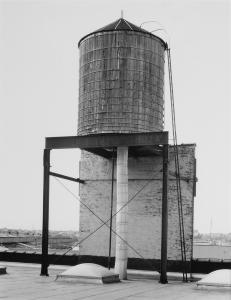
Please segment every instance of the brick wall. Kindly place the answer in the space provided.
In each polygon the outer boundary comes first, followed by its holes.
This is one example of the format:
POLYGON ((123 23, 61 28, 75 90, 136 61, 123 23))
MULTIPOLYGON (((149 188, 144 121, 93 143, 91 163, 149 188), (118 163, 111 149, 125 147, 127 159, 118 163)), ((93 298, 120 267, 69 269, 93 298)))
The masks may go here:
MULTIPOLYGON (((129 199, 134 198, 129 204, 129 226, 128 243, 137 250, 129 249, 129 257, 138 257, 160 259, 161 241, 161 211, 162 189, 162 158, 158 156, 154 157, 149 157, 129 158, 128 164, 129 172, 129 199)), ((110 216, 111 182, 112 163, 111 161, 83 151, 80 163, 80 178, 87 182, 80 187, 80 197, 82 202, 86 204, 104 221, 109 220, 110 216)), ((195 149, 195 145, 180 145, 179 150, 180 172, 183 179, 181 182, 183 203, 183 208, 185 231, 187 259, 191 259, 192 253, 193 219, 193 188, 195 149)), ((179 232, 179 227, 178 208, 176 194, 176 182, 174 174, 175 170, 173 152, 173 148, 170 146, 169 155, 169 209, 168 213, 169 217, 168 226, 168 259, 175 260, 181 260, 179 232)), ((109 228, 104 225, 87 239, 80 246, 80 254, 85 255, 108 256, 109 228)), ((80 240, 84 238, 100 226, 103 223, 85 207, 81 204, 80 209, 80 240)), ((113 213, 116 213, 116 168, 115 166, 114 196, 113 213)), ((115 236, 113 233, 112 250, 112 256, 114 256, 115 244, 115 236)), ((115 229, 115 216, 113 219, 113 229, 115 229)))

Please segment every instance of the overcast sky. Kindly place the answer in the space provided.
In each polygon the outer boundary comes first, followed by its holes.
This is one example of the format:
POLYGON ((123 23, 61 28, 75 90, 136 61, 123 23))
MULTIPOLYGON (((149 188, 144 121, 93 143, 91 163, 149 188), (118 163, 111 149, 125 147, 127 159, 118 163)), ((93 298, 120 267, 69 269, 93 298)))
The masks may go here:
MULTIPOLYGON (((197 169, 198 182, 195 203, 195 228, 202 232, 231 232, 231 187, 230 103, 230 1, 188 0, 124 0, 72 1, 68 0, 58 1, 39 0, 35 1, 0 1, 0 79, 1 85, 0 136, 1 140, 0 155, 0 227, 40 229, 42 221, 42 182, 43 178, 42 159, 45 136, 75 135, 77 130, 78 80, 78 42, 81 37, 119 18, 121 9, 124 9, 124 18, 133 23, 139 25, 144 21, 155 20, 162 24, 150 23, 145 26, 148 31, 163 27, 168 32, 168 36, 163 32, 158 33, 171 44, 178 142, 183 143, 196 143, 197 169)), ((78 229, 78 206, 75 199, 66 192, 55 180, 51 177, 51 204, 50 225, 51 229, 78 229)), ((52 151, 52 170, 72 176, 78 177, 78 168, 79 150, 74 150, 52 151)), ((170 101, 166 90, 166 130, 171 130, 169 109, 170 101)), ((73 183, 64 182, 76 194, 77 186, 73 183)), ((166 77, 166 89, 168 89, 168 82, 166 77)))

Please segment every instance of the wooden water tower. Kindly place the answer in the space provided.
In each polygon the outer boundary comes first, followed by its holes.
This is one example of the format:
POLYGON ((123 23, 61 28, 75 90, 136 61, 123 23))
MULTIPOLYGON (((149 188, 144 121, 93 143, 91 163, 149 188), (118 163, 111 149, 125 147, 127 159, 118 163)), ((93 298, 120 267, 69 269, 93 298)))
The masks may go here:
MULTIPOLYGON (((79 193, 81 202, 80 209, 80 240, 84 241, 80 246, 79 262, 95 262, 113 267, 115 257, 115 269, 122 279, 126 278, 127 266, 146 269, 148 261, 151 268, 160 270, 160 283, 167 283, 167 259, 178 260, 180 256, 177 221, 177 210, 175 181, 173 164, 174 156, 168 140, 168 132, 164 131, 164 64, 167 45, 162 39, 122 18, 83 37, 79 42, 80 57, 79 74, 79 103, 77 136, 47 138, 44 153, 44 203, 43 226, 43 261, 41 274, 46 276, 48 264, 48 205, 49 197, 50 149, 81 148, 80 174, 81 182, 79 193), (171 201, 168 208, 168 196, 171 201), (168 219, 171 223, 168 230, 168 219)), ((185 206, 184 211, 187 220, 187 229, 186 236, 188 253, 187 259, 191 260, 192 240, 193 182, 195 145, 181 145, 179 151, 182 173, 188 182, 184 187, 183 193, 185 206)))

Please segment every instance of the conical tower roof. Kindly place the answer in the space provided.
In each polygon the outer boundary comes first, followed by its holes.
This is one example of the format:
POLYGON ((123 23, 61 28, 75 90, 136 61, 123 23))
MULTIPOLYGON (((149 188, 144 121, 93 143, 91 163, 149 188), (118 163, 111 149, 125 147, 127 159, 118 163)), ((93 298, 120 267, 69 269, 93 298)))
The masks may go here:
POLYGON ((136 31, 146 33, 151 33, 143 29, 142 28, 135 25, 122 18, 121 18, 117 20, 116 21, 111 23, 106 26, 99 29, 94 32, 94 33, 104 31, 108 31, 123 30, 136 31))
POLYGON ((94 34, 102 32, 115 31, 132 31, 139 32, 144 34, 148 34, 155 37, 159 39, 166 45, 166 43, 160 38, 154 35, 150 32, 146 30, 131 23, 123 18, 121 18, 101 28, 86 35, 82 38, 80 40, 78 44, 78 46, 79 46, 82 40, 91 35, 94 34))

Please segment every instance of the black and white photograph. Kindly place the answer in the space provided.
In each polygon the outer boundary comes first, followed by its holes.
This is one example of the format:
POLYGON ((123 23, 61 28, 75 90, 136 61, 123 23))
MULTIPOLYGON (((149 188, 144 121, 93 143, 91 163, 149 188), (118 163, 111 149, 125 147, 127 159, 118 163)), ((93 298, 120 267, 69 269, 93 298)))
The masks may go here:
POLYGON ((0 299, 27 300, 78 300, 82 299, 97 300, 164 300, 231 300, 231 64, 231 0, 0 0, 0 140, 0 299))

